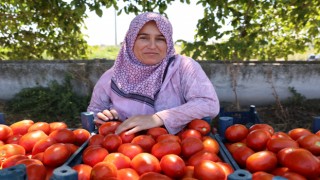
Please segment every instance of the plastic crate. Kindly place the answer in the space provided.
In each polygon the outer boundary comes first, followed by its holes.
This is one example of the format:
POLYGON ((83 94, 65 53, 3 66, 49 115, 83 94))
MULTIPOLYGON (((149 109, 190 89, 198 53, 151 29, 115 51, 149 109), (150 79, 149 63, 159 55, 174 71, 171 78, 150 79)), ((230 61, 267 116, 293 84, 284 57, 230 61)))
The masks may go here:
POLYGON ((312 129, 313 133, 315 133, 320 130, 320 116, 316 116, 318 117, 314 117, 312 125, 312 129))
POLYGON ((24 164, 21 164, 14 166, 0 170, 0 179, 3 180, 25 180, 27 179, 26 170, 26 166, 24 164))
POLYGON ((5 124, 5 117, 4 113, 0 112, 0 124, 5 124))

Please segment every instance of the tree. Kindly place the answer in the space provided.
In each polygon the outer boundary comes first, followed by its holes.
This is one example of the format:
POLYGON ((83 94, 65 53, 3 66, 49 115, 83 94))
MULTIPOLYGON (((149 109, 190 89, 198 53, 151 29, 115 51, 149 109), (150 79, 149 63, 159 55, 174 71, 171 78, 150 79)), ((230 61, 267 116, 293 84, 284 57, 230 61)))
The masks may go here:
MULTIPOLYGON (((204 9, 204 17, 198 21, 195 42, 178 41, 182 43, 184 53, 191 56, 195 59, 222 60, 247 60, 251 59, 268 60, 274 60, 279 57, 287 59, 288 55, 305 51, 311 44, 315 49, 320 50, 320 16, 319 12, 320 4, 318 0, 299 1, 295 0, 230 0, 226 1, 198 0, 197 4, 202 5, 204 9), (222 29, 227 25, 231 28, 226 30, 222 29)), ((102 8, 108 8, 113 7, 118 10, 118 15, 122 13, 137 13, 149 11, 156 11, 164 14, 167 8, 174 0, 145 0, 125 1, 121 2, 114 0, 44 0, 35 2, 30 0, 9 0, 0 3, 0 48, 0 59, 41 59, 45 57, 56 59, 65 59, 86 58, 87 44, 80 29, 84 27, 83 20, 87 17, 86 10, 95 11, 97 15, 102 16, 102 8)), ((180 0, 180 2, 190 4, 190 0, 180 0)))

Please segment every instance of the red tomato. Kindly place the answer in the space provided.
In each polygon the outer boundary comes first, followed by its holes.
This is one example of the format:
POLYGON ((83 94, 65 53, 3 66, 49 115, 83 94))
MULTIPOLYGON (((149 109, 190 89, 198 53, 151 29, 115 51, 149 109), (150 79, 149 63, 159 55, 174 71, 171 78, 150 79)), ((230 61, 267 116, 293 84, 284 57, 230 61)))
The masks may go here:
POLYGON ((154 144, 156 144, 156 142, 154 138, 150 135, 140 135, 136 136, 136 137, 132 139, 131 143, 139 145, 144 151, 145 152, 151 152, 151 149, 154 144))
POLYGON ((1 146, 0 147, 0 160, 2 161, 11 156, 16 155, 25 155, 26 153, 25 149, 21 145, 15 144, 6 144, 1 146))
POLYGON ((42 162, 43 162, 43 160, 44 152, 40 152, 40 153, 35 154, 37 155, 32 155, 32 159, 36 159, 42 162))
POLYGON ((30 120, 23 120, 16 122, 12 124, 9 126, 12 130, 13 134, 19 134, 23 135, 27 133, 30 126, 31 127, 34 123, 34 121, 30 120))
POLYGON ((187 158, 191 156, 199 151, 201 151, 204 147, 204 146, 201 140, 197 138, 193 137, 188 137, 183 140, 182 140, 181 144, 181 148, 182 154, 185 158, 187 158))
POLYGON ((74 130, 73 131, 73 132, 75 136, 75 144, 79 146, 80 146, 86 141, 90 138, 91 135, 89 131, 85 129, 81 128, 79 128, 74 130))
POLYGON ((50 146, 56 143, 57 143, 53 138, 49 137, 47 137, 47 138, 39 140, 39 141, 35 143, 32 149, 32 155, 34 155, 38 153, 43 152, 50 146))
POLYGON ((103 135, 99 134, 94 134, 94 136, 93 134, 89 140, 88 144, 89 146, 92 145, 102 145, 102 144, 104 137, 103 135))
POLYGON ((274 133, 274 128, 271 126, 267 124, 261 123, 263 124, 256 124, 252 125, 249 129, 249 133, 250 132, 257 129, 263 129, 270 133, 270 135, 273 135, 274 133))
POLYGON ((50 127, 50 133, 56 130, 63 129, 67 129, 68 127, 66 123, 62 122, 53 122, 49 123, 50 127))
POLYGON ((214 153, 209 152, 205 150, 201 150, 189 157, 188 161, 187 161, 189 166, 196 166, 203 160, 210 160, 214 162, 220 162, 222 161, 218 155, 214 153))
POLYGON ((304 148, 308 150, 313 154, 316 156, 319 156, 320 154, 320 136, 313 134, 310 134, 303 136, 297 139, 298 144, 299 142, 300 147, 304 148))
POLYGON ((12 130, 9 126, 2 124, 0 124, 0 140, 2 141, 6 141, 8 137, 12 136, 13 135, 13 131, 12 130))
POLYGON ((155 128, 151 128, 147 130, 146 134, 149 135, 150 135, 156 140, 158 137, 159 136, 163 134, 168 134, 168 132, 165 128, 161 127, 153 127, 155 128))
POLYGON ((100 132, 98 133, 104 136, 108 134, 114 134, 116 129, 121 123, 120 121, 108 121, 106 122, 100 126, 98 130, 100 132))
POLYGON ((184 176, 186 166, 184 160, 180 157, 178 155, 172 154, 167 154, 162 157, 160 161, 160 166, 163 173, 168 176, 172 178, 180 178, 184 176))
POLYGON ((108 152, 113 152, 117 151, 118 147, 122 144, 122 140, 119 135, 113 134, 107 134, 104 138, 102 144, 102 146, 108 150, 108 152))
POLYGON ((161 170, 160 163, 158 159, 154 156, 152 154, 146 153, 141 153, 137 155, 131 160, 131 167, 140 175, 142 175, 144 173, 151 172, 155 172, 159 173, 161 170))
POLYGON ((78 150, 79 146, 76 145, 71 143, 63 143, 66 145, 70 152, 72 154, 76 152, 78 150))
POLYGON ((287 133, 279 131, 280 132, 275 132, 271 137, 271 139, 280 138, 284 138, 291 139, 292 141, 292 139, 287 133))
POLYGON ((82 159, 84 164, 90 165, 92 167, 98 163, 103 161, 105 157, 109 154, 108 150, 102 147, 100 147, 96 146, 98 147, 88 149, 87 151, 83 152, 82 159))
POLYGON ((225 162, 216 162, 216 164, 220 166, 223 170, 226 176, 227 177, 234 172, 234 170, 230 164, 225 162))
POLYGON ((9 136, 5 142, 7 144, 19 144, 19 141, 22 136, 21 134, 17 134, 9 136))
POLYGON ((65 144, 61 143, 58 143, 54 144, 49 147, 44 151, 43 160, 44 165, 52 167, 57 167, 61 165, 70 157, 71 153, 67 146, 65 144))
POLYGON ((274 176, 275 175, 262 171, 258 171, 252 174, 252 180, 272 180, 274 176))
POLYGON ((309 130, 304 128, 295 128, 293 129, 289 131, 288 130, 288 135, 294 140, 296 140, 300 137, 306 135, 311 134, 313 133, 309 130))
POLYGON ((35 163, 29 163, 31 164, 26 164, 26 172, 28 179, 37 180, 42 180, 46 178, 47 172, 46 168, 43 164, 35 163))
POLYGON ((136 136, 136 134, 135 133, 128 135, 126 135, 126 131, 122 132, 119 134, 119 135, 122 141, 122 143, 130 143, 136 136))
POLYGON ((318 130, 315 134, 319 136, 320 136, 320 130, 318 130))
POLYGON ((165 141, 175 141, 181 143, 181 140, 179 136, 171 134, 165 134, 158 136, 156 140, 156 142, 165 141))
POLYGON ((252 150, 257 151, 261 151, 266 149, 267 143, 271 137, 270 133, 263 129, 255 129, 257 130, 253 130, 247 135, 246 142, 247 146, 251 148, 252 150))
POLYGON ((297 173, 309 178, 315 178, 319 176, 320 174, 320 160, 309 151, 305 149, 301 148, 285 148, 278 152, 278 158, 280 163, 284 166, 297 173))
POLYGON ((127 156, 124 155, 124 154, 116 152, 112 153, 111 153, 106 156, 103 161, 106 162, 114 164, 116 166, 118 170, 121 169, 125 168, 129 168, 131 167, 130 162, 131 164, 131 159, 127 156))
POLYGON ((171 178, 163 174, 156 172, 149 172, 145 173, 141 175, 139 180, 172 180, 171 178))
POLYGON ((45 134, 49 135, 50 131, 50 127, 49 123, 45 122, 37 122, 35 123, 28 128, 28 132, 39 130, 43 131, 45 134))
POLYGON ((235 150, 240 147, 245 146, 246 146, 246 144, 242 142, 237 142, 235 143, 231 143, 231 144, 229 143, 225 143, 225 145, 229 152, 232 154, 234 151, 235 150))
POLYGON ((117 178, 117 170, 116 166, 110 163, 104 162, 100 162, 98 163, 92 167, 90 178, 90 180, 96 180, 109 179, 111 177, 117 178))
POLYGON ((164 155, 171 154, 180 155, 181 151, 181 146, 178 142, 172 141, 164 142, 163 140, 162 142, 158 142, 152 146, 151 153, 153 155, 159 159, 160 160, 164 155))
POLYGON ((194 177, 198 179, 205 180, 221 179, 222 180, 226 178, 226 176, 222 168, 214 162, 213 162, 209 160, 204 160, 196 166, 194 168, 194 177))
POLYGON ((249 132, 248 128, 244 125, 240 124, 234 124, 230 126, 225 130, 225 137, 227 141, 232 142, 239 142, 244 139, 245 139, 249 132))
POLYGON ((194 176, 194 166, 190 166, 188 164, 185 168, 185 173, 182 179, 185 180, 183 179, 189 178, 193 178, 194 176))
POLYGON ((73 168, 76 172, 77 170, 78 176, 78 180, 90 180, 90 178, 92 167, 88 165, 84 164, 78 164, 72 167, 72 170, 73 168))
POLYGON ((303 176, 297 173, 290 171, 286 172, 281 176, 290 180, 306 180, 308 179, 303 176))
POLYGON ((217 141, 209 136, 204 136, 202 140, 204 148, 204 150, 217 154, 219 153, 220 147, 217 141))
POLYGON ((282 149, 289 147, 298 148, 299 146, 299 144, 295 141, 290 138, 271 138, 267 143, 267 150, 271 151, 275 153, 276 153, 282 149))
POLYGON ((118 149, 118 152, 123 154, 127 156, 131 159, 133 159, 136 155, 141 153, 144 152, 142 148, 139 145, 131 143, 123 143, 125 144, 121 144, 118 149))
POLYGON ((31 131, 23 135, 19 140, 19 145, 20 145, 25 148, 26 152, 31 152, 34 146, 38 141, 46 139, 48 136, 48 135, 44 133, 44 132, 40 130, 35 130, 37 131, 31 131))
POLYGON ((18 154, 16 155, 11 156, 6 159, 4 159, 4 160, 1 167, 2 169, 14 166, 16 163, 17 162, 23 159, 27 159, 29 158, 25 155, 18 154))
POLYGON ((72 130, 68 129, 59 129, 52 131, 49 135, 49 137, 51 137, 57 141, 59 143, 75 143, 76 137, 72 130))
POLYGON ((253 173, 259 171, 271 172, 272 170, 276 168, 277 164, 277 158, 276 154, 270 151, 259 151, 249 156, 246 161, 246 169, 253 173))
POLYGON ((199 139, 202 140, 202 135, 199 131, 192 129, 187 129, 183 131, 180 135, 181 140, 182 140, 188 137, 194 137, 199 139))
POLYGON ((193 129, 199 131, 202 135, 206 135, 211 131, 211 127, 209 123, 207 121, 200 119, 195 119, 190 122, 189 122, 187 126, 189 129, 193 129))
POLYGON ((139 176, 137 172, 134 169, 130 168, 125 168, 121 169, 118 169, 117 174, 117 178, 120 180, 139 180, 139 176))
POLYGON ((246 161, 248 157, 255 153, 255 151, 254 151, 250 148, 246 146, 242 146, 238 148, 233 151, 232 155, 235 161, 238 163, 240 167, 245 168, 246 164, 246 161))

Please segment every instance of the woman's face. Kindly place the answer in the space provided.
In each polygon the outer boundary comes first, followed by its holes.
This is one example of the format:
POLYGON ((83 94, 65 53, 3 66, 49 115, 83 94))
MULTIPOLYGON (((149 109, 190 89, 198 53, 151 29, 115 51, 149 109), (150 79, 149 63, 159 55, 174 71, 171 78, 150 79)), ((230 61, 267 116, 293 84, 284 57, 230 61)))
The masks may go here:
POLYGON ((139 32, 135 41, 133 50, 136 57, 137 58, 143 63, 149 65, 153 65, 158 63, 166 57, 167 49, 167 45, 165 37, 162 34, 157 27, 155 22, 153 21, 149 21, 151 22, 146 23, 139 32))

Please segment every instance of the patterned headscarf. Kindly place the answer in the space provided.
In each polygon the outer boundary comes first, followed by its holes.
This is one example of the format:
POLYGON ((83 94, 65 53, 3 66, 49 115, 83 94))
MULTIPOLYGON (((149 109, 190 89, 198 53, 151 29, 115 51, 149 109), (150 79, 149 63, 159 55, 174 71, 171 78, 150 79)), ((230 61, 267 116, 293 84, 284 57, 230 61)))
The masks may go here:
POLYGON ((157 13, 152 12, 149 12, 138 15, 132 21, 128 30, 120 51, 114 65, 114 73, 112 79, 112 89, 117 93, 122 96, 130 98, 141 101, 145 101, 145 99, 149 99, 149 101, 154 101, 155 96, 160 89, 165 70, 170 58, 174 56, 175 52, 172 36, 172 26, 170 22, 163 16, 157 13), (155 21, 157 26, 159 30, 166 39, 167 47, 167 54, 165 58, 159 63, 154 65, 146 65, 140 62, 135 56, 133 50, 134 44, 138 34, 142 27, 149 21, 155 21))

